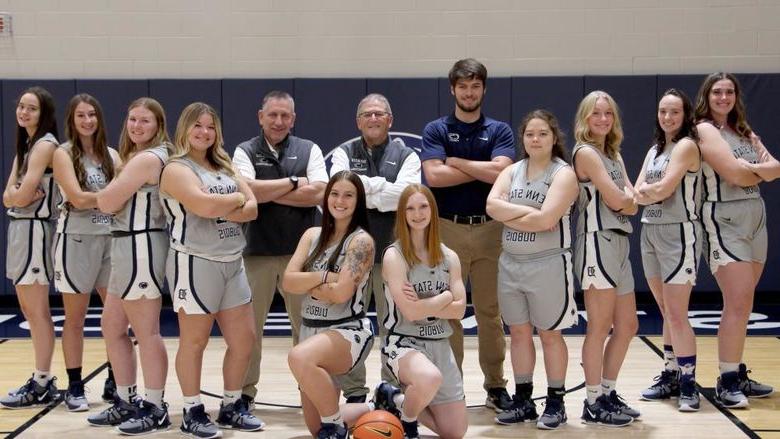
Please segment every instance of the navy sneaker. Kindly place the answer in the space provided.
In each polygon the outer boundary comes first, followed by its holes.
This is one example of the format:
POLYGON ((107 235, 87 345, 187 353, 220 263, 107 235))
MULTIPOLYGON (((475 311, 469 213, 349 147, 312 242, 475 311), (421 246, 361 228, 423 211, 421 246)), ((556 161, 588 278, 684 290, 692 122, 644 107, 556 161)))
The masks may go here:
POLYGON ((628 406, 623 397, 619 396, 614 389, 607 397, 613 406, 615 407, 622 413, 632 417, 632 418, 636 419, 640 417, 640 412, 632 407, 628 406))
POLYGON ((634 418, 626 414, 620 412, 620 410, 612 405, 607 396, 602 394, 593 404, 588 404, 587 398, 584 402, 583 413, 581 418, 584 423, 589 424, 597 424, 612 427, 623 427, 632 423, 634 418))
POLYGON ((115 380, 110 378, 107 378, 104 383, 103 392, 101 396, 104 402, 110 403, 114 402, 115 397, 117 397, 117 386, 115 380))
POLYGON ((89 405, 85 395, 84 385, 82 381, 76 381, 69 384, 64 400, 67 410, 73 412, 80 412, 89 410, 89 405))
POLYGON ((376 386, 372 400, 376 409, 387 411, 399 418, 400 418, 400 411, 394 401, 394 397, 402 392, 400 389, 385 381, 382 381, 376 386))
POLYGON ((498 413, 509 410, 513 407, 513 400, 510 396, 505 388, 501 387, 493 388, 488 390, 485 406, 494 410, 498 413))
POLYGON ((57 377, 52 377, 44 387, 40 385, 31 377, 24 385, 13 392, 0 398, 0 407, 11 409, 20 409, 50 404, 59 400, 60 396, 55 383, 57 377))
POLYGON ((317 439, 348 439, 348 430, 344 424, 339 425, 332 423, 321 423, 321 428, 317 435, 317 439))
POLYGON ((125 401, 117 397, 112 405, 99 413, 88 417, 87 421, 90 425, 97 426, 117 426, 133 418, 138 417, 138 401, 131 402, 125 401))
POLYGON ((494 419, 497 424, 505 425, 509 425, 526 422, 532 422, 537 420, 538 416, 535 403, 529 398, 522 398, 515 395, 509 409, 498 413, 494 419))
POLYGON ((252 431, 258 431, 264 429, 265 423, 250 412, 246 403, 243 399, 238 399, 233 403, 225 405, 221 403, 217 420, 217 424, 221 427, 251 432, 252 431))
POLYGON ((209 439, 222 437, 222 432, 210 419, 209 415, 205 411, 203 404, 200 404, 193 407, 189 410, 184 410, 182 422, 180 429, 182 434, 199 439, 209 439))
POLYGON ((155 432, 168 430, 171 424, 168 412, 168 404, 163 402, 162 407, 159 407, 149 401, 140 401, 136 416, 118 425, 117 430, 120 434, 127 435, 141 435, 155 432))
POLYGON ((742 363, 739 365, 738 376, 738 386, 744 395, 750 398, 764 398, 770 396, 774 390, 772 386, 760 383, 747 377, 752 371, 747 369, 746 364, 742 363))
POLYGON ((725 408, 745 408, 749 406, 749 402, 747 397, 741 390, 739 385, 738 372, 727 372, 718 377, 716 384, 716 398, 725 408))
POLYGON ((418 439, 420 438, 418 430, 418 422, 416 421, 411 422, 401 421, 404 432, 404 439, 418 439))
POLYGON ((567 418, 563 399, 556 398, 552 398, 548 396, 545 402, 545 409, 543 413, 539 418, 537 422, 537 428, 547 430, 552 430, 556 429, 560 426, 567 423, 567 418))
POLYGON ((654 378, 655 382, 651 386, 646 389, 641 391, 641 399, 651 401, 675 398, 679 396, 680 392, 679 377, 679 373, 676 371, 663 370, 660 375, 654 378))
POLYGON ((695 412, 700 410, 700 396, 696 388, 695 382, 692 380, 684 380, 681 384, 681 389, 680 396, 678 400, 678 410, 681 412, 695 412))

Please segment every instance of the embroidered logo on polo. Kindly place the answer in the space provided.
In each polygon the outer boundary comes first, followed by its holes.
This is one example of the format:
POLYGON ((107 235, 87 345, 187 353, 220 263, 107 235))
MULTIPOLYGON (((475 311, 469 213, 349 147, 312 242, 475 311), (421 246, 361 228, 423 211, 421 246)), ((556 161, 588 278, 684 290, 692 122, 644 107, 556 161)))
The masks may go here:
POLYGON ((449 141, 454 142, 459 142, 460 138, 459 134, 457 133, 448 133, 447 136, 449 141))

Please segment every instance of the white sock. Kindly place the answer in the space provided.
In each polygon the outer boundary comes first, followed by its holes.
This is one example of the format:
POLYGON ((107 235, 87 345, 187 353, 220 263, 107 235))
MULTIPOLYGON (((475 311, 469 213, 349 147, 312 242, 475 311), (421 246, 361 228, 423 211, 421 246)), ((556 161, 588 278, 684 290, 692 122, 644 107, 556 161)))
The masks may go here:
POLYGON ((602 396, 602 389, 601 385, 589 386, 591 385, 586 385, 586 393, 588 404, 591 405, 595 403, 598 397, 602 396))
POLYGON ((339 425, 344 424, 340 411, 338 411, 334 414, 329 416, 322 416, 321 418, 321 422, 327 424, 334 424, 339 425))
POLYGON ((602 392, 608 396, 611 392, 616 390, 616 380, 611 380, 604 378, 602 378, 602 384, 601 382, 602 392))
POLYGON ((241 397, 241 389, 237 390, 232 390, 234 391, 224 390, 223 395, 223 405, 226 405, 234 403, 241 397))
POLYGON ((203 405, 200 398, 200 394, 193 396, 183 396, 184 410, 187 411, 199 405, 203 405))
POLYGON ((393 396, 393 402, 396 406, 396 407, 400 409, 403 405, 403 404, 405 397, 403 393, 399 393, 393 396))
POLYGON ((137 391, 136 384, 134 384, 127 386, 117 385, 117 394, 121 400, 128 402, 132 402, 136 399, 137 395, 137 391))
POLYGON ((725 373, 732 372, 737 372, 739 369, 739 363, 721 362, 719 362, 719 370, 721 375, 725 373))
POLYGON ((145 391, 145 400, 153 404, 159 408, 162 408, 163 401, 164 389, 151 389, 147 388, 145 391))
POLYGON ((51 380, 52 376, 50 371, 42 371, 35 369, 33 377, 34 381, 41 387, 45 387, 48 383, 51 380))

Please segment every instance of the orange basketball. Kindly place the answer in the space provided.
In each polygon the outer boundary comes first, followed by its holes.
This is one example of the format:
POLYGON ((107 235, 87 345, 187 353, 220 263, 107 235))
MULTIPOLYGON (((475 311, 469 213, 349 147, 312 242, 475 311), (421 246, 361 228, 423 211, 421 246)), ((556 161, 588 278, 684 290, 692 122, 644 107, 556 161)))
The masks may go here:
POLYGON ((355 424, 352 434, 354 439, 403 439, 403 429, 400 420, 392 414, 383 410, 374 410, 362 415, 355 424))

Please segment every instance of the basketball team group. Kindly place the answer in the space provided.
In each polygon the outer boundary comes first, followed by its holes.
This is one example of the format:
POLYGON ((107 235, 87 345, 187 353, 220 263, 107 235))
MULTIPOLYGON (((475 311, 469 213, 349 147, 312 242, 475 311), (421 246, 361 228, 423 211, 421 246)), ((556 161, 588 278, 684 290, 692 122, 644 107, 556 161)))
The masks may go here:
POLYGON ((724 306, 718 334, 717 400, 726 408, 745 408, 751 398, 769 397, 773 388, 749 378, 743 355, 748 320, 767 255, 766 209, 758 186, 780 177, 780 165, 748 123, 738 80, 727 72, 706 76, 694 101, 673 87, 661 95, 641 174, 631 180, 621 156, 622 128, 618 103, 604 91, 590 91, 577 106, 571 152, 555 115, 541 108, 525 115, 516 130, 482 113, 487 81, 486 66, 471 58, 457 61, 448 73, 455 111, 425 125, 420 154, 389 134, 394 119, 389 101, 380 94, 369 94, 358 103, 355 120, 360 136, 333 149, 329 170, 319 145, 291 134, 296 116, 293 97, 281 90, 265 94, 258 112, 259 135, 236 146, 233 158, 225 150, 219 112, 200 101, 184 107, 170 139, 164 109, 154 98, 142 97, 130 103, 117 148, 109 148, 101 104, 89 94, 76 94, 67 105, 63 138, 58 135, 53 96, 42 87, 30 87, 17 98, 15 160, 2 198, 9 218, 6 275, 11 279, 34 345, 34 371, 27 383, 0 396, 0 407, 15 409, 62 401, 69 412, 89 411, 82 375, 84 321, 93 289, 103 301, 101 326, 109 365, 102 398, 111 406, 88 416, 87 423, 131 436, 162 431, 171 427, 164 391, 169 364, 159 325, 165 280, 180 330, 174 366, 183 397, 182 433, 197 438, 220 438, 223 429, 261 431, 266 424, 253 413, 260 373, 263 330, 275 293, 283 296, 292 327, 293 345, 288 354, 289 370, 299 386, 306 428, 316 438, 347 438, 359 417, 380 409, 399 417, 405 438, 418 438, 419 423, 445 438, 463 438, 468 427, 463 381, 463 319, 469 288, 478 330, 478 354, 488 408, 495 410, 497 424, 535 423, 539 429, 557 429, 568 422, 564 401, 569 353, 561 331, 578 323, 574 284, 583 290, 587 327, 581 354, 586 393, 581 418, 585 423, 625 428, 641 415, 616 390, 619 371, 638 326, 629 243, 631 216, 640 214, 642 269, 663 317, 664 367, 640 396, 646 400, 674 400, 682 413, 701 409, 696 383, 697 346, 687 313, 701 258, 706 261, 721 290, 724 306), (227 345, 222 366, 224 390, 219 410, 210 415, 200 396, 203 357, 215 320, 227 345), (51 369, 55 338, 49 303, 50 282, 62 296, 65 318, 61 342, 69 383, 61 396, 51 369), (546 401, 539 409, 532 398, 536 355, 533 333, 539 336, 547 382, 546 401), (374 344, 381 347, 381 381, 368 393, 365 361, 374 344), (510 397, 503 371, 506 348, 504 325, 509 327, 509 351, 516 389, 510 397), (372 296, 377 310, 377 331, 365 313, 372 296), (143 373, 144 392, 136 388, 137 373, 143 373))

